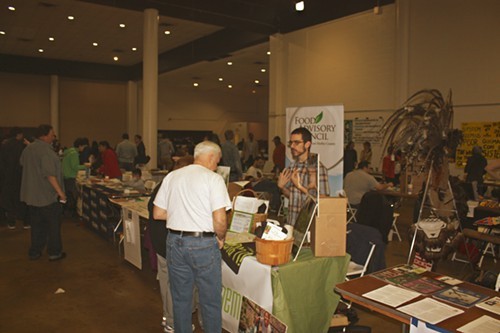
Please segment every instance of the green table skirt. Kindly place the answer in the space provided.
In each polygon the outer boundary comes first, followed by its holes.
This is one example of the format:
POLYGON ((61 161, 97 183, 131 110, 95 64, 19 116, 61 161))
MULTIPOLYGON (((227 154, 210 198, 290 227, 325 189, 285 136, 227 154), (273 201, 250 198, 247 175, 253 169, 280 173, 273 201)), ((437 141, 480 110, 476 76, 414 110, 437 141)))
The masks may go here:
POLYGON ((330 257, 326 258, 314 257, 310 249, 303 249, 296 262, 291 262, 272 271, 273 303, 273 314, 288 326, 288 333, 319 333, 328 331, 331 318, 341 297, 334 292, 335 284, 344 282, 350 258, 349 254, 341 257, 330 257))

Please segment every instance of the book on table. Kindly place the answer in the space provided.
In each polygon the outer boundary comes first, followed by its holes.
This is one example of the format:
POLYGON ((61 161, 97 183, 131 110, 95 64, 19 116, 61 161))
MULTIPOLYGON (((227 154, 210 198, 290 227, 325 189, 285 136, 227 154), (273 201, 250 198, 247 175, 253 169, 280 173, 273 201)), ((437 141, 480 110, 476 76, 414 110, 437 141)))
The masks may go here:
POLYGON ((489 298, 490 296, 477 292, 459 286, 455 286, 450 288, 433 294, 432 297, 461 307, 469 308, 489 298))
POLYGON ((444 283, 432 278, 424 276, 401 284, 404 287, 426 295, 432 294, 439 291, 451 287, 444 283))
POLYGON ((377 272, 373 273, 370 275, 379 279, 395 285, 400 285, 417 279, 421 277, 421 273, 425 272, 425 270, 418 267, 414 267, 409 265, 401 265, 393 267, 377 272))

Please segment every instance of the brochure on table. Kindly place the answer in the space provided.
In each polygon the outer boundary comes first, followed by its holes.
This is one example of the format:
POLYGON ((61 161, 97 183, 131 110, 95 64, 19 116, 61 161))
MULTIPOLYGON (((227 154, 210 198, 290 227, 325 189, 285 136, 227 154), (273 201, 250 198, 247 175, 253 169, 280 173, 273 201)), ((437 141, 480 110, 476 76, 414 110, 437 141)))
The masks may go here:
POLYGON ((489 316, 483 315, 475 320, 457 329, 459 332, 466 333, 496 333, 500 332, 500 320, 498 320, 489 316))
POLYGON ((236 196, 233 199, 233 212, 232 217, 230 223, 229 230, 235 232, 248 232, 252 231, 252 225, 254 222, 254 215, 259 212, 259 208, 262 211, 263 204, 265 206, 264 213, 267 213, 269 206, 269 201, 252 197, 236 196))
POLYGON ((483 302, 476 304, 476 306, 482 309, 489 311, 498 315, 500 315, 500 297, 496 296, 483 302))
POLYGON ((464 312, 464 311, 454 307, 447 305, 443 303, 430 298, 425 298, 420 301, 408 304, 408 305, 397 308, 397 310, 410 315, 431 324, 436 324, 442 321, 452 317, 460 314, 464 312))
POLYGON ((362 295, 362 296, 393 307, 396 307, 416 298, 421 295, 419 293, 401 288, 396 286, 390 285, 386 285, 382 287, 369 292, 362 295))

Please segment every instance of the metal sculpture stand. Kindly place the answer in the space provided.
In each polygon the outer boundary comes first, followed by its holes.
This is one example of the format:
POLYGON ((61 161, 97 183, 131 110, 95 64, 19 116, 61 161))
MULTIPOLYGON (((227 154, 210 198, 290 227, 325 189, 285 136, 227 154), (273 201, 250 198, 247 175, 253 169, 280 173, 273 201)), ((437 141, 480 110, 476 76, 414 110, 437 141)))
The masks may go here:
MULTIPOLYGON (((436 210, 432 204, 432 200, 429 195, 429 188, 432 174, 433 170, 433 162, 431 162, 423 195, 422 200, 419 211, 417 222, 421 221, 424 207, 430 209, 431 214, 436 210), (429 200, 429 204, 426 205, 427 200, 429 200)), ((447 211, 454 213, 455 217, 458 222, 458 229, 463 235, 463 231, 458 212, 450 181, 449 182, 449 178, 447 182, 448 186, 448 191, 450 192, 453 209, 447 211)), ((416 224, 408 256, 407 263, 410 266, 413 251, 414 249, 417 233, 419 229, 416 224)), ((469 253, 467 246, 465 246, 467 258, 470 258, 469 253)), ((473 266, 471 262, 472 268, 473 266)))

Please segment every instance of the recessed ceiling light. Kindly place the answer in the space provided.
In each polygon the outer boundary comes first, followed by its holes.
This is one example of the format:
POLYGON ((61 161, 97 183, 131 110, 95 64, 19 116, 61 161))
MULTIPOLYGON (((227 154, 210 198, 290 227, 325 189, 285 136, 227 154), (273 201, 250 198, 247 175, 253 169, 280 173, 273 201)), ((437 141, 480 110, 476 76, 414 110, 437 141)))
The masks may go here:
POLYGON ((265 67, 264 69, 263 67, 261 70, 262 73, 265 73, 266 71, 265 67))
POLYGON ((4 35, 7 33, 4 31, 0 31, 0 35, 4 35))
POLYGON ((124 28, 127 26, 123 23, 120 23, 119 26, 120 28, 124 28))
POLYGON ((230 61, 228 61, 227 64, 229 66, 233 65, 234 64, 230 61))
POLYGON ((271 55, 271 51, 267 51, 267 55, 271 55))
POLYGON ((44 51, 44 50, 40 48, 41 49, 38 49, 39 54, 40 53, 43 53, 44 51))
POLYGON ((132 51, 137 51, 137 48, 136 47, 132 47, 132 51))
POLYGON ((11 6, 8 6, 8 9, 11 11, 15 11, 16 10, 15 7, 11 6))
POLYGON ((67 17, 69 21, 70 20, 74 20, 75 18, 75 17, 70 15, 70 16, 67 17))
POLYGON ((98 44, 97 42, 93 42, 92 44, 95 48, 96 46, 97 48, 98 44))
POLYGON ((255 84, 259 84, 260 81, 258 80, 254 80, 255 84))
POLYGON ((304 1, 296 1, 295 6, 295 10, 301 12, 302 10, 303 12, 305 8, 304 1))
POLYGON ((233 88, 233 87, 230 83, 228 86, 229 89, 233 88))
POLYGON ((194 87, 198 87, 200 85, 196 82, 194 82, 193 85, 194 87))
POLYGON ((224 78, 220 77, 219 76, 218 81, 222 82, 224 80, 222 79, 224 78))
POLYGON ((54 37, 49 37, 48 40, 50 41, 54 41, 55 40, 54 37))
POLYGON ((113 59, 114 61, 118 61, 119 60, 118 56, 114 56, 113 59))
POLYGON ((172 33, 168 30, 165 30, 164 33, 165 35, 169 35, 172 33))

